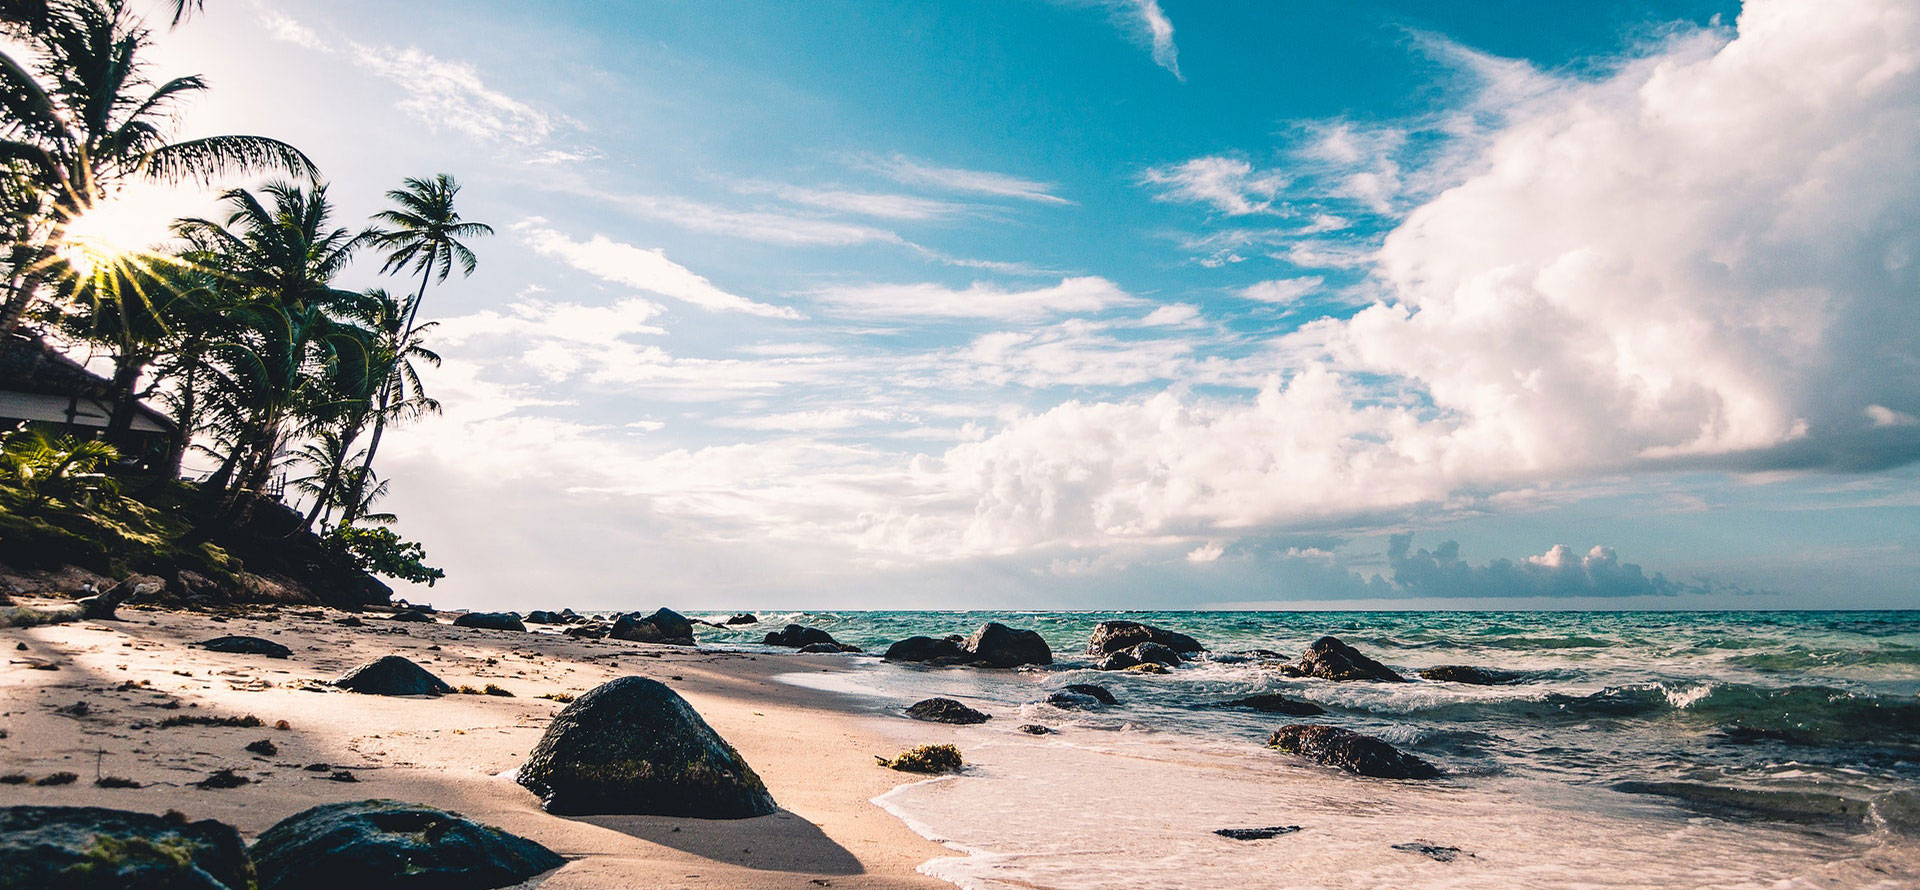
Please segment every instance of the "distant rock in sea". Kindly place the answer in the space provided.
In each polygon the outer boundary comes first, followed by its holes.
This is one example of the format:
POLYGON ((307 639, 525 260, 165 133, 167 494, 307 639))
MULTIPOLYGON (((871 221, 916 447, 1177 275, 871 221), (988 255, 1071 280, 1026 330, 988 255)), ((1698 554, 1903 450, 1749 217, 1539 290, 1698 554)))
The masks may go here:
POLYGON ((1100 622, 1093 631, 1087 649, 1087 655, 1100 658, 1133 648, 1143 643, 1155 643, 1182 655, 1205 651, 1205 647, 1194 638, 1184 634, 1132 621, 1116 620, 1100 622))
POLYGON ((883 657, 891 661, 919 662, 937 665, 959 665, 1007 668, 1025 665, 1044 665, 1053 663, 1052 652, 1044 639, 1036 631, 1015 629, 996 622, 988 622, 966 638, 955 635, 940 639, 923 636, 908 637, 891 645, 883 657))
POLYGON ((1110 654, 1098 660, 1095 665, 1096 669, 1106 671, 1125 670, 1146 664, 1153 664, 1163 666, 1177 666, 1185 661, 1174 649, 1163 644, 1149 641, 1139 643, 1127 649, 1110 654))
POLYGON ((729 626, 756 624, 759 620, 755 615, 748 613, 737 613, 726 619, 722 624, 729 626))
POLYGON ((1220 707, 1239 708, 1254 710, 1266 713, 1276 713, 1291 716, 1318 716, 1327 713, 1322 707, 1313 703, 1294 699, 1278 694, 1258 694, 1219 703, 1220 707))
POLYGON ((1283 727, 1272 734, 1267 744, 1276 749, 1363 776, 1396 779, 1430 779, 1439 776, 1438 770, 1422 759, 1400 751, 1381 739, 1337 727, 1321 724, 1296 724, 1283 727))
POLYGON ((906 716, 918 720, 963 725, 984 723, 992 717, 950 698, 936 697, 917 702, 905 710, 906 716))
POLYGON ((621 615, 613 623, 607 635, 611 638, 635 642, 695 646, 692 621, 670 609, 662 608, 649 615, 643 617, 637 612, 621 615))
POLYGON ((1291 674, 1337 681, 1369 680, 1381 682, 1405 682, 1405 678, 1386 666, 1372 659, 1335 637, 1325 636, 1314 642, 1295 665, 1288 666, 1291 674))
POLYGON ((518 772, 517 781, 540 797, 547 812, 559 815, 637 814, 729 819, 768 815, 778 808, 764 784, 733 747, 724 741, 683 698, 662 683, 641 677, 623 677, 584 693, 557 715, 518 772))
POLYGON ((788 624, 781 630, 767 633, 763 641, 763 645, 793 648, 801 648, 815 644, 828 644, 838 647, 839 643, 827 631, 797 624, 788 624))

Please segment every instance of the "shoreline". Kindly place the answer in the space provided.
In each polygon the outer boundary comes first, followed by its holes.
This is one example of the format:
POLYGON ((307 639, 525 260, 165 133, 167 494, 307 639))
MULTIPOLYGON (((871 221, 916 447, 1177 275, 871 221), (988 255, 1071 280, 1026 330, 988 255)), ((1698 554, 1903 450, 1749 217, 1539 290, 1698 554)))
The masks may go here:
POLYGON ((361 626, 341 626, 350 613, 314 608, 251 609, 227 615, 131 607, 117 620, 0 630, 9 663, 4 675, 0 774, 78 773, 78 781, 61 786, 8 785, 14 804, 97 806, 161 813, 170 810, 231 823, 250 839, 279 820, 319 803, 386 797, 443 807, 541 843, 570 860, 564 868, 523 884, 543 890, 595 890, 609 886, 947 888, 953 885, 915 872, 922 863, 953 852, 917 834, 871 800, 920 778, 879 768, 872 759, 931 739, 921 725, 883 715, 842 694, 778 680, 781 674, 845 671, 838 657, 745 654, 362 618, 361 626), (566 818, 549 815, 510 775, 563 705, 538 695, 581 692, 628 674, 657 679, 678 691, 755 768, 782 809, 774 815, 739 821, 631 815, 566 818), (358 664, 386 654, 403 654, 455 686, 497 684, 515 696, 451 695, 429 700, 308 691, 358 664), (294 650, 289 660, 207 652, 187 645, 227 633, 266 637, 294 650), (244 717, 264 720, 265 727, 156 726, 166 716, 244 717), (236 789, 202 790, 189 785, 218 769, 233 769, 250 781, 236 789), (98 775, 129 779, 145 787, 107 789, 92 785, 98 775), (265 757, 244 750, 260 738, 273 741, 278 753, 265 757), (329 770, 350 771, 358 782, 331 781, 329 770))

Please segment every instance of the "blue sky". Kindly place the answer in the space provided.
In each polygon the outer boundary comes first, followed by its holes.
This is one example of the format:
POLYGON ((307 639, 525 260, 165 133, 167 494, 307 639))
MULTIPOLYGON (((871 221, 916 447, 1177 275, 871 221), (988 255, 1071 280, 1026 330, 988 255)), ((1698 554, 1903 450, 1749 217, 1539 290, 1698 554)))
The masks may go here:
MULTIPOLYGON (((217 2, 164 41, 155 73, 204 72, 215 89, 181 124, 187 132, 256 131, 301 144, 330 176, 345 219, 363 217, 403 175, 458 175, 468 216, 494 224, 478 276, 434 290, 426 307, 447 362, 432 380, 446 414, 397 433, 384 456, 404 534, 422 540, 451 576, 430 598, 460 605, 929 607, 1279 605, 1677 607, 1915 606, 1920 549, 1912 459, 1920 453, 1915 256, 1920 253, 1920 13, 1893 0, 1585 3, 1246 3, 1110 0, 871 3, 217 2)), ((365 262, 348 283, 378 283, 365 262)))

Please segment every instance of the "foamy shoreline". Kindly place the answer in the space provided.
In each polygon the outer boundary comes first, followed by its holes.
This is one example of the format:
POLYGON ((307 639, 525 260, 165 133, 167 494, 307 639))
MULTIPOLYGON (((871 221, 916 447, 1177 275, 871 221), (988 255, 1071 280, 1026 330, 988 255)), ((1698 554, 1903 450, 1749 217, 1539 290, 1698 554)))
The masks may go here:
POLYGON ((783 672, 838 670, 834 656, 762 656, 384 620, 368 614, 359 628, 337 624, 347 613, 295 607, 249 611, 272 620, 162 610, 122 609, 122 620, 0 630, 9 663, 0 675, 0 774, 79 773, 79 781, 60 786, 6 785, 7 804, 100 806, 228 821, 250 838, 289 815, 323 802, 390 798, 448 808, 539 842, 568 858, 566 867, 524 885, 549 890, 597 890, 623 886, 949 888, 950 884, 915 873, 917 865, 951 852, 924 839, 869 801, 913 778, 876 767, 873 759, 941 732, 863 710, 846 697, 774 679, 783 672), (563 818, 548 815, 510 776, 562 704, 536 696, 582 692, 621 675, 660 679, 684 696, 763 778, 783 812, 757 819, 722 821, 646 816, 563 818), (497 684, 515 696, 455 695, 427 700, 308 690, 358 664, 387 653, 407 656, 455 686, 497 684), (206 652, 188 644, 227 634, 262 636, 294 650, 289 660, 206 652), (180 714, 262 718, 266 727, 155 726, 162 718, 180 714), (251 781, 237 788, 204 791, 189 784, 227 767, 251 781), (305 768, 316 763, 350 771, 359 782, 338 782, 305 768), (96 788, 98 773, 133 780, 140 788, 96 788), (272 739, 278 754, 263 757, 244 750, 258 739, 272 739), (59 713, 84 701, 86 714, 59 713))

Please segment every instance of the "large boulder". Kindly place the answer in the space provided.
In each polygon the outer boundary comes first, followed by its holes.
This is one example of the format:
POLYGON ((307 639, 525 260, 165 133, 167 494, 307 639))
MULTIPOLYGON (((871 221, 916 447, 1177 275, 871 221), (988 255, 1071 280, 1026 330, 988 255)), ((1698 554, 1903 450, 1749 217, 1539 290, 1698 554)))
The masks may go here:
POLYGON ((387 800, 368 800, 320 805, 285 819, 264 832, 250 850, 263 890, 489 890, 515 884, 565 864, 564 859, 538 843, 430 806, 387 800))
POLYGON ((1318 716, 1327 713, 1323 708, 1313 703, 1294 699, 1279 694, 1263 693, 1219 703, 1221 707, 1249 709, 1265 713, 1276 713, 1291 716, 1318 716))
POLYGON ((1505 685, 1519 682, 1521 678, 1519 674, 1500 670, 1461 665, 1442 665, 1420 670, 1418 674, 1421 678, 1433 681, 1450 682, 1469 685, 1505 685))
POLYGON ((906 709, 905 714, 911 718, 924 721, 964 725, 982 723, 992 718, 990 715, 981 712, 952 699, 937 697, 920 701, 906 709))
POLYGON ((1053 662, 1050 647, 1036 631, 1014 629, 996 622, 990 622, 981 626, 960 645, 974 665, 1005 668, 1023 665, 1047 665, 1053 662))
POLYGON ((201 642, 197 645, 209 651, 222 653, 260 655, 272 658, 285 659, 291 655, 291 650, 282 644, 262 638, 249 636, 223 636, 201 642))
POLYGON ((1100 622, 1094 629, 1087 648, 1087 654, 1098 658, 1133 648, 1142 643, 1155 643, 1182 654, 1187 654, 1205 651, 1205 647, 1193 638, 1187 635, 1132 621, 1116 620, 1100 622))
POLYGON ((956 637, 938 639, 924 636, 912 636, 892 644, 884 653, 883 658, 890 661, 922 662, 964 660, 966 655, 961 646, 961 639, 956 637))
POLYGON ((393 696, 416 695, 443 695, 455 692, 454 688, 423 668, 402 656, 388 655, 356 667, 333 682, 334 686, 358 693, 393 696))
POLYGON ((1381 739, 1337 727, 1321 724, 1294 724, 1280 728, 1271 735, 1267 746, 1360 775, 1381 778, 1404 779, 1430 779, 1438 776, 1438 770, 1424 760, 1401 751, 1381 739))
POLYGON ((788 624, 782 630, 767 633, 763 641, 765 645, 795 648, 801 648, 815 644, 827 644, 838 647, 839 643, 827 631, 795 624, 788 624))
POLYGON ((175 814, 164 816, 92 807, 17 806, 0 808, 0 890, 253 890, 255 873, 238 832, 230 825, 213 821, 189 822, 175 814))
POLYGON ((581 695, 557 715, 520 770, 516 780, 542 798, 546 810, 557 815, 642 814, 715 818, 743 818, 770 814, 778 808, 761 780, 732 747, 719 737, 685 700, 657 680, 624 676, 581 695))
POLYGON ((518 616, 510 612, 469 612, 456 617, 452 624, 459 627, 524 632, 527 628, 518 616))
POLYGON ((1294 674, 1337 681, 1368 680, 1386 682, 1404 682, 1404 677, 1334 637, 1326 636, 1314 642, 1294 666, 1294 674))
POLYGON ((616 619, 608 633, 610 638, 636 642, 691 646, 695 644, 692 621, 669 609, 663 608, 643 618, 638 612, 623 614, 616 619))

